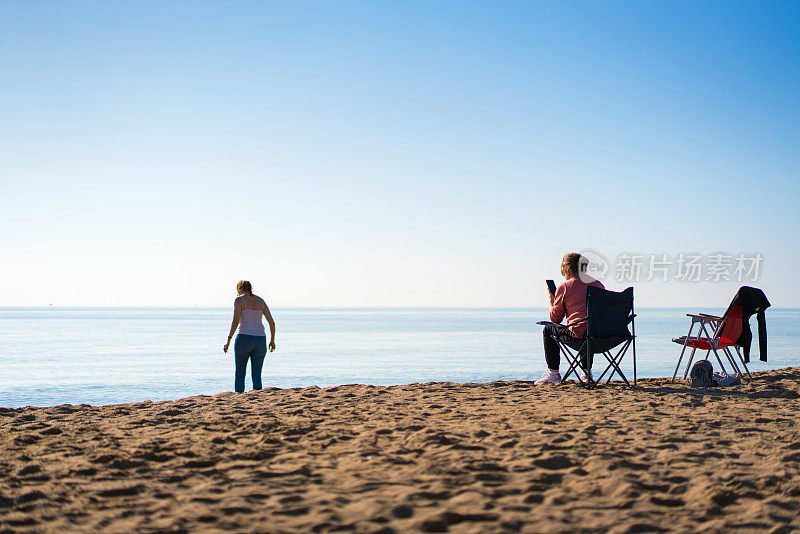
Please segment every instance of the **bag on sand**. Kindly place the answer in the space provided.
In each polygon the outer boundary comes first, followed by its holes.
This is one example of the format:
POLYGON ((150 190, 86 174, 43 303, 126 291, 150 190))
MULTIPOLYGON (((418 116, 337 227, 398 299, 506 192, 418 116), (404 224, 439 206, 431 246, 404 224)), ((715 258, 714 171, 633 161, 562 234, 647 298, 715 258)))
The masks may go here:
POLYGON ((692 367, 690 373, 690 387, 713 387, 715 384, 713 378, 713 366, 708 360, 698 360, 692 367))

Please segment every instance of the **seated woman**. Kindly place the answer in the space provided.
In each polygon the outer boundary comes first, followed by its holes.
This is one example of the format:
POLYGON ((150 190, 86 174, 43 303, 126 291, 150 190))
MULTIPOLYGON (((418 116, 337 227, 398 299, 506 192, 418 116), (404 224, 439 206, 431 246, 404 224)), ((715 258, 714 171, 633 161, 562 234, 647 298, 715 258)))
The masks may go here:
MULTIPOLYGON (((548 369, 542 378, 535 382, 535 385, 551 382, 557 383, 561 381, 561 376, 559 371, 561 355, 558 344, 554 337, 565 343, 572 343, 584 336, 586 329, 586 322, 572 324, 587 317, 586 304, 587 289, 589 285, 604 288, 603 284, 585 274, 586 259, 577 253, 569 253, 564 256, 561 265, 561 273, 567 280, 556 288, 555 296, 548 292, 550 305, 549 312, 551 322, 560 323, 565 317, 568 325, 552 326, 545 326, 543 331, 545 357, 548 369), (580 274, 583 269, 584 274, 580 274)), ((580 360, 583 371, 582 380, 591 379, 591 361, 587 361, 586 352, 581 350, 580 360)))

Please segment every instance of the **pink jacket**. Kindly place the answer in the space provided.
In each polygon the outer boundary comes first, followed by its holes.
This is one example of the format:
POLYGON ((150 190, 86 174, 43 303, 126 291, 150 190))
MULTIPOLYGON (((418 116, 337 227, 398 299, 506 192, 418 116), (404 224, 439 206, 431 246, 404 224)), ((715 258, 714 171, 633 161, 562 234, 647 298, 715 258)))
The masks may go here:
MULTIPOLYGON (((596 280, 588 284, 585 283, 578 278, 571 278, 557 287, 554 299, 550 309, 550 320, 555 323, 560 323, 566 316, 567 324, 586 318, 587 313, 586 308, 586 299, 587 287, 590 285, 601 288, 604 288, 603 284, 596 280)), ((576 337, 583 337, 587 326, 586 321, 569 328, 576 337)))

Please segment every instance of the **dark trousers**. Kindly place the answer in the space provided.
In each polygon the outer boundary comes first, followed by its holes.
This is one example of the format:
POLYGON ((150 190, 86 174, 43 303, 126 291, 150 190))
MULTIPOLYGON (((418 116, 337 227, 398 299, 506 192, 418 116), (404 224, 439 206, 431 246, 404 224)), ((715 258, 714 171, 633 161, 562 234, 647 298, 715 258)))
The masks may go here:
POLYGON ((248 360, 251 362, 251 373, 253 389, 258 390, 262 389, 261 373, 267 350, 266 340, 266 336, 256 336, 239 334, 236 338, 234 346, 235 360, 235 392, 244 392, 245 377, 248 360))
MULTIPOLYGON (((576 338, 572 332, 565 326, 559 327, 549 326, 545 326, 543 334, 545 358, 549 370, 558 370, 560 365, 561 355, 559 346, 556 340, 560 341, 576 351, 583 346, 584 338, 576 338)), ((588 365, 585 347, 580 352, 580 365, 585 370, 591 368, 593 358, 593 354, 590 354, 588 365)))

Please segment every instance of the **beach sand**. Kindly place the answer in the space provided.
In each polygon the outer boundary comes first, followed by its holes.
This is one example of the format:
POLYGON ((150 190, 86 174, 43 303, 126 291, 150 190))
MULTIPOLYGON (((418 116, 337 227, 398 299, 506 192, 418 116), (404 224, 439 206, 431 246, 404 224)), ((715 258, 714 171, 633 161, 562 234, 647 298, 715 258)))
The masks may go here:
POLYGON ((574 384, 535 386, 521 381, 474 384, 434 383, 386 387, 351 385, 328 388, 278 389, 99 407, 68 405, 44 408, 0 409, 0 532, 61 532, 84 531, 131 532, 179 531, 312 532, 536 532, 581 531, 595 532, 710 531, 788 532, 800 529, 800 425, 800 368, 756 373, 754 382, 737 388, 695 390, 663 380, 645 380, 634 390, 615 383, 589 392, 574 384))

